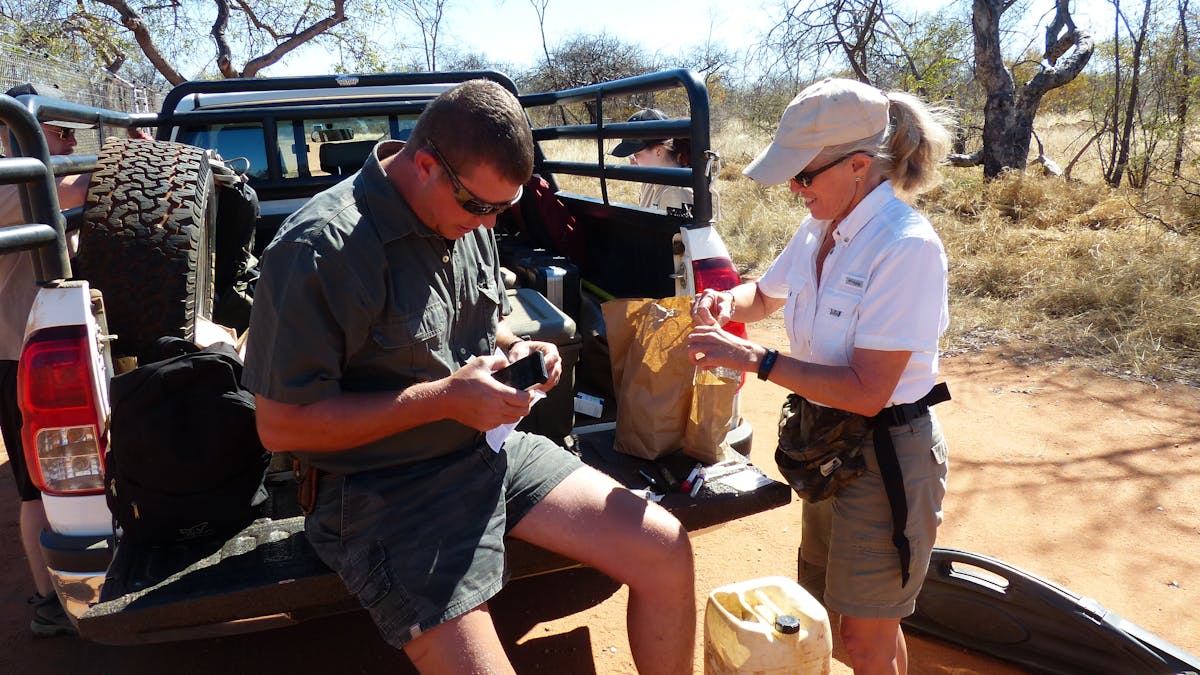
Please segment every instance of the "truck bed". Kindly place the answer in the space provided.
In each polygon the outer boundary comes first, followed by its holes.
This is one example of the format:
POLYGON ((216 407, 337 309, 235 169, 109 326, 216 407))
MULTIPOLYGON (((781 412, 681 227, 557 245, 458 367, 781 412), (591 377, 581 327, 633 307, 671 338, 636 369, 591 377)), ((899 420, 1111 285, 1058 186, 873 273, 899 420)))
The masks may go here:
MULTIPOLYGON (((260 518, 226 541, 167 546, 117 545, 98 602, 90 606, 79 620, 80 637, 105 644, 126 645, 225 635, 293 624, 305 619, 357 609, 357 602, 347 593, 340 579, 316 557, 303 534, 303 519, 295 500, 294 482, 286 472, 268 477, 269 496, 260 518), (253 608, 269 609, 269 615, 254 615, 253 608)), ((694 497, 679 491, 665 493, 658 502, 678 517, 690 532, 789 503, 791 496, 788 486, 766 476, 744 457, 730 450, 721 465, 721 477, 705 483, 694 497)), ((646 489, 647 483, 641 472, 654 477, 662 490, 664 470, 681 481, 697 462, 679 453, 652 462, 615 452, 615 435, 611 424, 600 424, 568 438, 568 447, 585 461, 633 489, 646 489)), ((513 579, 579 566, 576 562, 523 542, 509 539, 509 563, 513 579)))

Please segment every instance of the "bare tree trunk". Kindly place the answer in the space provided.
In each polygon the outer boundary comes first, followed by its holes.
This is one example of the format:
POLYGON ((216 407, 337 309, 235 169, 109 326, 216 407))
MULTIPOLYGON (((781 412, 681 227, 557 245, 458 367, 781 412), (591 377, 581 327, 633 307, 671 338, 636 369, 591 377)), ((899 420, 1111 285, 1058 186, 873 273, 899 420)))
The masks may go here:
POLYGON ((210 33, 214 40, 217 50, 217 65, 219 70, 225 78, 235 78, 239 76, 232 64, 232 53, 226 35, 230 10, 228 0, 215 0, 217 8, 217 14, 210 33))
POLYGON ((1178 77, 1179 87, 1176 103, 1176 116, 1178 125, 1172 165, 1172 177, 1178 179, 1181 175, 1188 128, 1189 101, 1192 95, 1193 87, 1191 80, 1191 54, 1188 25, 1189 4, 1188 0, 1178 0, 1177 6, 1179 21, 1177 32, 1180 48, 1180 72, 1178 77))
POLYGON ((1004 168, 1025 169, 1028 141, 1019 153, 1014 153, 1011 135, 1014 102, 1016 94, 1014 81, 1002 58, 1000 39, 1000 18, 1007 5, 1001 0, 973 0, 973 29, 975 41, 975 73, 986 92, 984 112, 983 145, 982 157, 985 176, 990 178, 999 175, 1004 168))
MULTIPOLYGON (((553 78, 552 85, 555 90, 561 88, 558 83, 552 58, 549 51, 546 39, 545 22, 545 14, 550 0, 529 0, 538 18, 541 41, 546 64, 546 72, 550 74, 553 78)), ((557 108, 562 124, 564 125, 568 124, 565 106, 558 105, 557 108)))
POLYGON ((437 69, 437 49, 438 35, 446 4, 450 0, 400 0, 397 4, 401 12, 407 16, 420 30, 423 42, 427 70, 431 72, 437 69))
MULTIPOLYGON (((1145 0, 1141 24, 1137 33, 1132 35, 1133 45, 1130 68, 1130 87, 1119 135, 1117 153, 1113 166, 1108 178, 1108 184, 1118 188, 1129 165, 1134 122, 1140 91, 1141 59, 1152 10, 1152 0, 1145 0)), ((1117 12, 1119 20, 1124 20, 1128 29, 1128 23, 1118 7, 1117 12)))
POLYGON ((1002 14, 1012 6, 1012 0, 973 0, 972 26, 975 43, 975 74, 985 91, 982 161, 986 178, 995 178, 1005 169, 1025 170, 1027 162, 1034 121, 1043 96, 1049 91, 1067 84, 1079 74, 1090 59, 1094 46, 1091 36, 1075 27, 1068 9, 1068 0, 1056 0, 1056 15, 1046 31, 1043 69, 1018 91, 1011 72, 1004 63, 1000 41, 1000 21, 1002 14))
POLYGON ((1115 172, 1116 157, 1119 153, 1119 140, 1120 112, 1122 100, 1122 85, 1121 68, 1122 62, 1120 44, 1120 29, 1121 15, 1120 0, 1110 0, 1114 8, 1113 52, 1114 63, 1113 68, 1113 99, 1111 109, 1111 119, 1108 125, 1110 136, 1110 152, 1109 157, 1111 164, 1106 168, 1104 176, 1106 183, 1113 184, 1120 181, 1119 172, 1115 172))

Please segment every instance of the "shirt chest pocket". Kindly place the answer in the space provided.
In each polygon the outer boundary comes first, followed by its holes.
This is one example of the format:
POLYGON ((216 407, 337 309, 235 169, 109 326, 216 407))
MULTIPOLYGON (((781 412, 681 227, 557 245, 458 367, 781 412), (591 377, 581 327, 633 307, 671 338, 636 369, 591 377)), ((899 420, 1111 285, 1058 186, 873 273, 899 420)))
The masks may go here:
POLYGON ((847 328, 854 324, 862 297, 860 295, 837 290, 821 293, 817 307, 816 322, 818 326, 825 326, 833 328, 847 328))
POLYGON ((446 308, 441 302, 433 301, 421 311, 407 312, 396 311, 387 315, 372 328, 372 337, 378 347, 385 351, 392 351, 418 348, 424 351, 435 351, 440 343, 445 339, 448 323, 448 313, 446 308))
POLYGON ((485 313, 493 312, 501 303, 500 297, 503 292, 497 283, 495 278, 487 275, 480 275, 476 283, 476 301, 483 309, 485 313))

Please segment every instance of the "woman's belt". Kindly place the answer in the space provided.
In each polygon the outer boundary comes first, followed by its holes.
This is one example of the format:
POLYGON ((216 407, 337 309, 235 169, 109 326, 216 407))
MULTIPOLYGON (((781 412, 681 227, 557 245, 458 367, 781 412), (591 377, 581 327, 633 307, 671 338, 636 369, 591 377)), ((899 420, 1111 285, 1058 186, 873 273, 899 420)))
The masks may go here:
POLYGON ((908 511, 902 471, 889 430, 890 427, 905 425, 927 414, 931 406, 951 399, 947 384, 943 382, 937 384, 917 402, 890 406, 869 419, 873 434, 873 443, 880 472, 887 496, 893 521, 893 532, 892 541, 898 552, 903 586, 907 585, 910 576, 911 548, 905 532, 908 511))

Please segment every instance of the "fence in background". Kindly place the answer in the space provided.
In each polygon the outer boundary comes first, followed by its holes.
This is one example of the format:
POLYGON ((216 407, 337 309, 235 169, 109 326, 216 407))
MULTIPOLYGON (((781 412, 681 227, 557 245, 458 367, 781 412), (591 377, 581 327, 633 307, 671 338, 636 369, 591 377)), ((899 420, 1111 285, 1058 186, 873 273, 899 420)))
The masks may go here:
MULTIPOLYGON (((27 82, 58 88, 65 100, 88 105, 129 112, 158 112, 163 93, 150 88, 140 87, 102 70, 96 69, 83 69, 79 65, 36 53, 16 45, 0 43, 0 92, 7 91, 10 87, 27 82)), ((78 144, 75 152, 82 154, 96 154, 100 143, 97 131, 81 130, 77 132, 78 144)))

